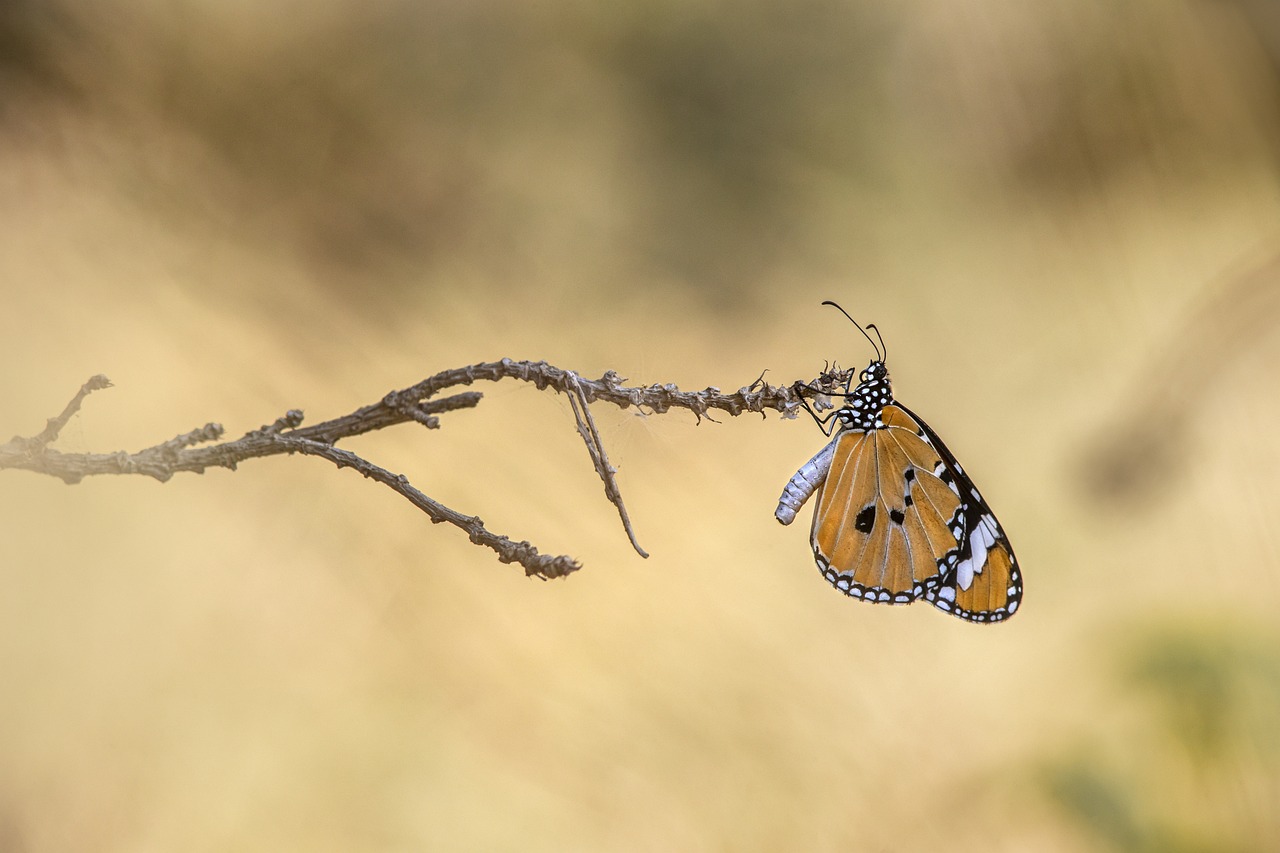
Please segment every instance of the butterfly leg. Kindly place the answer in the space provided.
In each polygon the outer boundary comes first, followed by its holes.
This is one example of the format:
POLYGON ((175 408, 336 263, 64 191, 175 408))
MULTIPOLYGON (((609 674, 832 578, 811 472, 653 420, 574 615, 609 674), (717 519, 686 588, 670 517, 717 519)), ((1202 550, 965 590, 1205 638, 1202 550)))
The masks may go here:
POLYGON ((805 410, 814 420, 824 435, 830 437, 838 423, 832 423, 838 411, 834 410, 825 416, 821 416, 817 414, 804 397, 800 395, 800 403, 805 410))

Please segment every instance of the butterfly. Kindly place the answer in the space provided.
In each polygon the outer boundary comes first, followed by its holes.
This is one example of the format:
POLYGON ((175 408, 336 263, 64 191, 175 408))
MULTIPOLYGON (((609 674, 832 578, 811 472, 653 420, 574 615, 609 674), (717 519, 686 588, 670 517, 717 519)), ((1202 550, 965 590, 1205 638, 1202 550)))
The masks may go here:
POLYGON ((829 582, 849 596, 874 603, 907 604, 922 599, 946 612, 974 623, 1005 621, 1017 611, 1023 594, 1022 576, 1014 552, 1000 523, 952 452, 923 420, 894 399, 886 363, 887 352, 878 329, 873 325, 879 344, 841 306, 827 300, 851 321, 876 349, 876 357, 859 375, 859 384, 851 389, 853 372, 825 372, 818 382, 796 385, 802 404, 831 441, 790 479, 779 500, 775 516, 783 525, 791 524, 804 502, 817 493, 810 540, 818 568, 829 582), (803 396, 833 381, 843 380, 844 403, 823 418, 815 413, 803 396))

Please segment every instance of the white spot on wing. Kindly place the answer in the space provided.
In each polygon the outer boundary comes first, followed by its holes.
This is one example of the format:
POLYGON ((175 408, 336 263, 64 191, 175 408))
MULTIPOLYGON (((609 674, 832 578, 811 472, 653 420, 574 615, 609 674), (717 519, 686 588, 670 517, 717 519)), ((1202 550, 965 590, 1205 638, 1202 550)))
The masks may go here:
POLYGON ((974 576, 980 572, 997 540, 995 522, 990 514, 983 514, 969 535, 970 557, 956 565, 958 587, 967 590, 971 586, 974 576))

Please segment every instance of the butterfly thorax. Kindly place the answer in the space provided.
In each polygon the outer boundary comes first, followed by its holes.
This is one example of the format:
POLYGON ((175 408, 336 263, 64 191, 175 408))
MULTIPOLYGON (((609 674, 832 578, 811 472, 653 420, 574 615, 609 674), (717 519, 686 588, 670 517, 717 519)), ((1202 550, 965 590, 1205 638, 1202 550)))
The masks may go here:
POLYGON ((859 384, 850 392, 845 395, 845 404, 835 413, 843 429, 871 430, 876 428, 882 409, 893 402, 891 384, 886 366, 882 361, 872 361, 859 377, 859 384))

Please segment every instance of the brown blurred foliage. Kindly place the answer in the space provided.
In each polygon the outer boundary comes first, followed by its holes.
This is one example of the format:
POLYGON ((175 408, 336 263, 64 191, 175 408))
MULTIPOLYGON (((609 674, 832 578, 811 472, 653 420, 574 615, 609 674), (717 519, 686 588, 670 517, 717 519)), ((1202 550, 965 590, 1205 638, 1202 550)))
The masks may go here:
MULTIPOLYGON (((826 215, 854 251, 876 252, 877 199, 902 193, 911 172, 943 170, 963 191, 1087 205, 1139 172, 1167 187, 1213 181, 1251 158, 1276 156, 1274 15, 1260 2, 1111 3, 917 2, 886 8, 815 0, 789 4, 645 3, 622 9, 575 4, 462 3, 286 4, 253 15, 236 6, 115 0, 90 7, 26 0, 0 10, 7 98, 13 104, 48 99, 107 123, 138 146, 134 190, 173 213, 234 224, 241 236, 289 240, 325 271, 393 261, 432 265, 466 259, 513 279, 529 261, 583 251, 615 277, 636 275, 700 292, 720 308, 745 304, 783 268, 816 251, 813 217, 826 215)), ((10 129, 39 122, 27 108, 9 107, 10 129)), ((560 278, 591 280, 570 268, 560 278)))

